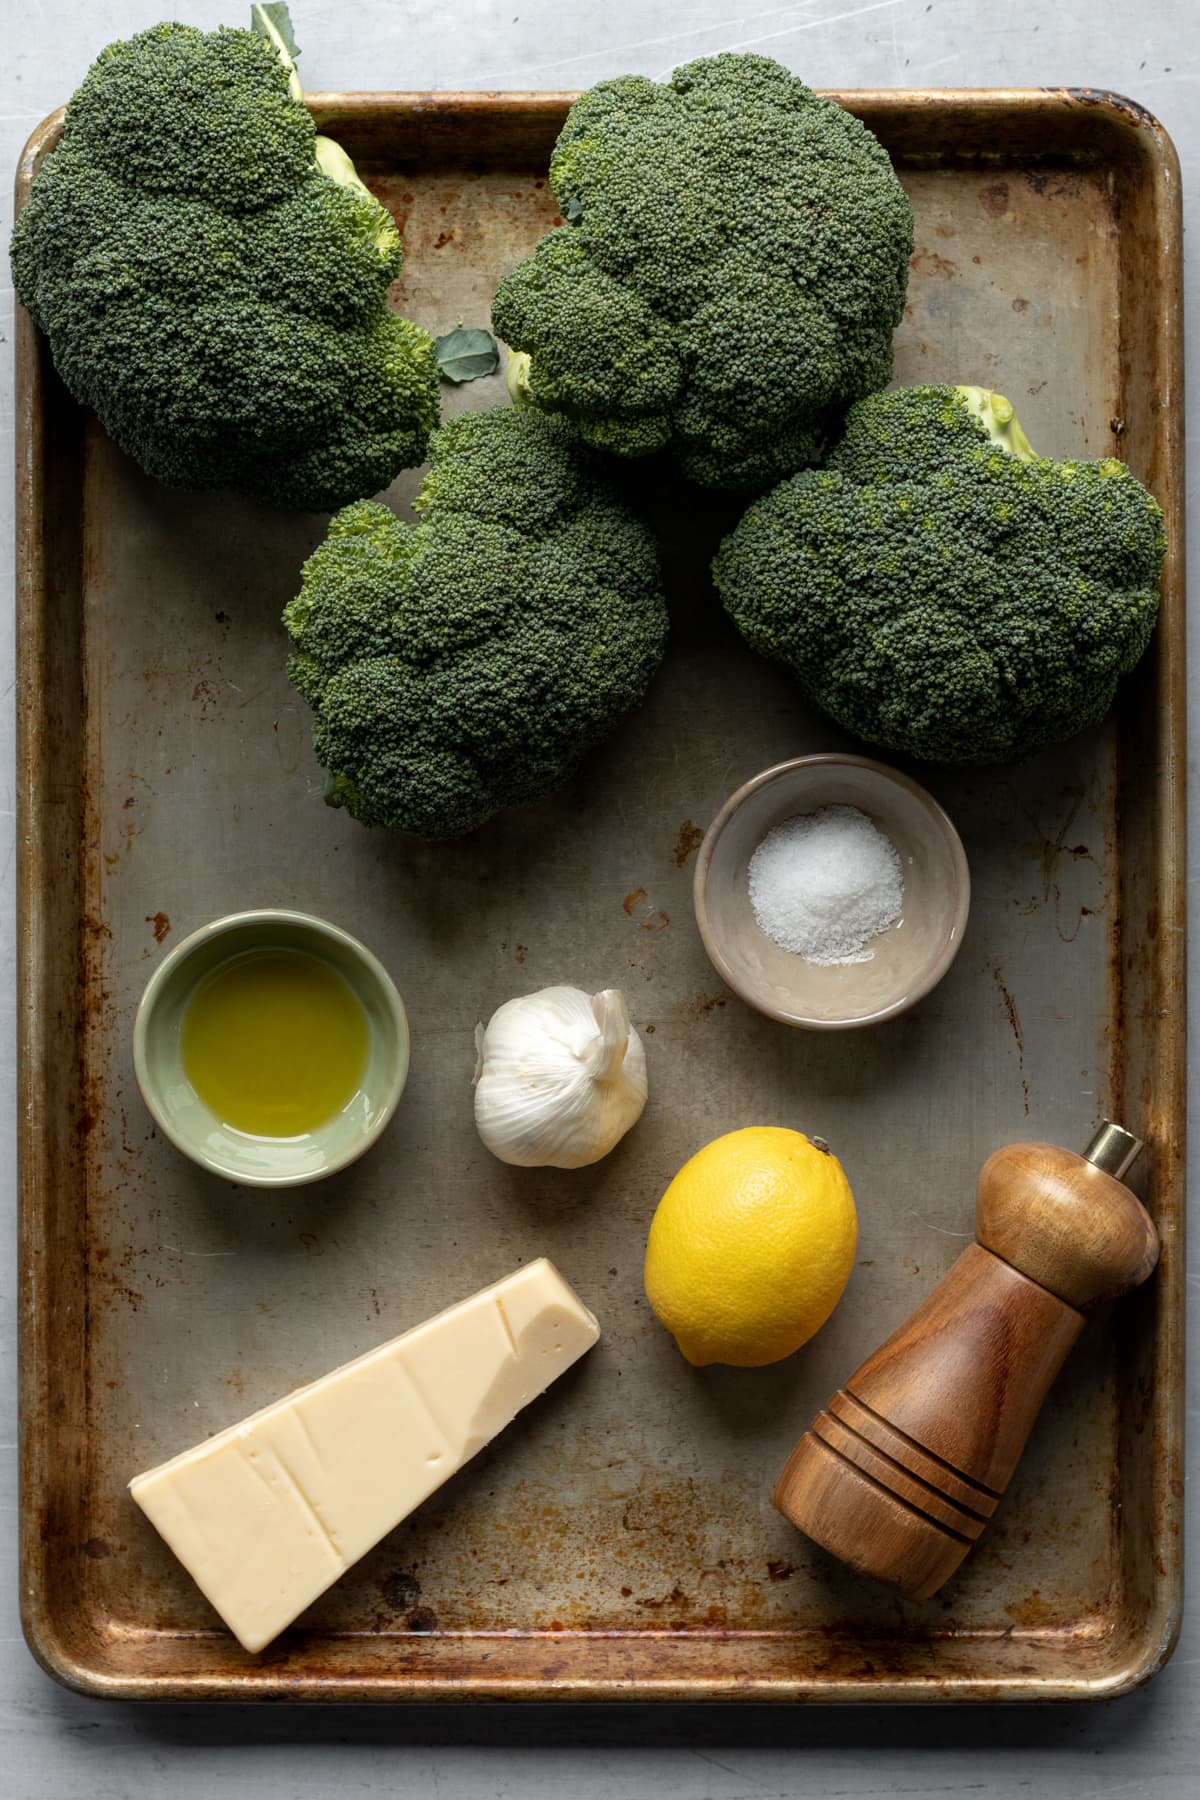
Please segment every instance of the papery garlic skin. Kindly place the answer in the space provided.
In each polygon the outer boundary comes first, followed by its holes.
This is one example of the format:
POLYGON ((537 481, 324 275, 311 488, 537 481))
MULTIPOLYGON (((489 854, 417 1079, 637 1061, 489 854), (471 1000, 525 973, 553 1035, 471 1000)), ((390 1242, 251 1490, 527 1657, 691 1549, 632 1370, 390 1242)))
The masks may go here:
POLYGON ((487 1025, 476 1027, 475 1118, 482 1142, 501 1162, 524 1167, 581 1168, 602 1159, 637 1121, 646 1103, 648 1087, 644 1045, 630 1021, 623 995, 612 988, 591 996, 576 987, 556 986, 511 1000, 498 1008, 487 1025))

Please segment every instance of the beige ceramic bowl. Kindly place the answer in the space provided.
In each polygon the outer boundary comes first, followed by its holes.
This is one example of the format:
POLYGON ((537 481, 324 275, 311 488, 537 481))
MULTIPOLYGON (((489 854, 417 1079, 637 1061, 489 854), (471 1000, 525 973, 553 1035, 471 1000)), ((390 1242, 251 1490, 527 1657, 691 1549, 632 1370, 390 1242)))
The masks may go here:
POLYGON ((905 775, 863 757, 818 753, 768 768, 736 791, 722 807, 701 845, 694 880, 695 911, 704 946, 717 972, 740 997, 769 1016, 795 1026, 823 1030, 863 1026, 897 1016, 929 992, 948 970, 960 946, 969 911, 969 871, 960 838, 946 814, 928 793, 905 775), (869 944, 875 955, 866 962, 821 967, 779 947, 759 928, 750 903, 748 869, 754 850, 771 829, 787 820, 833 803, 853 806, 869 816, 895 846, 903 866, 902 920, 869 944))

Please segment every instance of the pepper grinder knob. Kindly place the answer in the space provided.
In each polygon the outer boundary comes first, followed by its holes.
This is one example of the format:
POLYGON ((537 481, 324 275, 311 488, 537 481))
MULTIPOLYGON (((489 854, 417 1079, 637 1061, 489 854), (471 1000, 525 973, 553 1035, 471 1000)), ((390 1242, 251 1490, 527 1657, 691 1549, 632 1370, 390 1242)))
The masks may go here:
POLYGON ((775 1487, 774 1504, 802 1531, 853 1567, 896 1585, 915 1599, 929 1597, 955 1571, 985 1526, 1007 1486, 1046 1393, 1084 1323, 1083 1308, 1131 1289, 1146 1279, 1158 1260, 1159 1240, 1152 1220, 1122 1180, 1142 1145, 1121 1127, 1105 1121, 1082 1155, 1044 1144, 1020 1143, 995 1151, 979 1174, 975 1243, 965 1250, 919 1309, 849 1378, 795 1447, 775 1487))

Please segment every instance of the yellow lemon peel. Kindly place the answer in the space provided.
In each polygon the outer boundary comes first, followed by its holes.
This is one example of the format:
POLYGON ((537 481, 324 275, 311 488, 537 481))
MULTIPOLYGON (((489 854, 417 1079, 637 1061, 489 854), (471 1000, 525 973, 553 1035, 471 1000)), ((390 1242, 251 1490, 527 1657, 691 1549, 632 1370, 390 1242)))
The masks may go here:
POLYGON ((792 1354, 824 1324, 841 1298, 852 1269, 858 1237, 854 1198, 841 1165, 823 1141, 783 1127, 750 1127, 721 1136, 686 1162, 663 1195, 651 1224, 643 1275, 649 1303, 688 1361, 698 1367, 717 1362, 743 1367, 760 1367, 792 1354))

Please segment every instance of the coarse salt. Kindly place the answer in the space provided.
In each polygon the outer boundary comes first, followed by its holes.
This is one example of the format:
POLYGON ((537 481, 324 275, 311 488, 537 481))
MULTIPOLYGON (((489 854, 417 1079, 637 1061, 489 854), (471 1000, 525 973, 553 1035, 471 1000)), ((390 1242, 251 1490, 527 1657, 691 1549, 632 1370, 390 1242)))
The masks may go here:
POLYGON ((759 844, 749 863, 749 893, 758 926, 782 948, 822 966, 870 961, 876 953, 867 944, 901 918, 903 888, 901 859, 894 845, 861 810, 840 803, 791 818, 772 829, 759 844))

